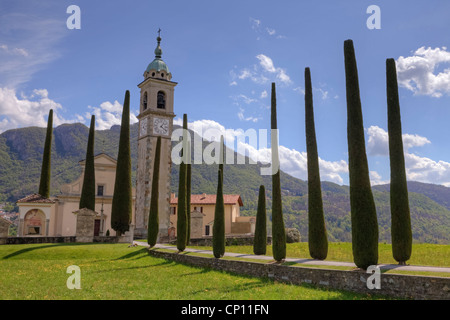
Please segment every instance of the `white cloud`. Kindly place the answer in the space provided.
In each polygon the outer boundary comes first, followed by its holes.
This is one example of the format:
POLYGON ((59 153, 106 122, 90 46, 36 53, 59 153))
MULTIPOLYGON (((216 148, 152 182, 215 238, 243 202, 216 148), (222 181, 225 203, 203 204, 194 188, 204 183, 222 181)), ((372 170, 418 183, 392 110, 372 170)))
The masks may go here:
MULTIPOLYGON (((254 161, 258 161, 264 163, 269 163, 271 158, 271 150, 267 147, 270 141, 265 141, 258 140, 257 145, 247 142, 237 139, 246 135, 243 129, 227 129, 218 122, 211 120, 198 120, 187 124, 189 128, 205 139, 212 141, 219 141, 221 135, 225 136, 225 141, 228 147, 234 150, 240 150, 241 154, 245 154, 254 161)), ((281 145, 279 147, 280 165, 281 169, 287 173, 293 176, 303 180, 307 179, 307 156, 306 152, 300 152, 294 149, 290 149, 281 145)), ((343 175, 348 175, 348 166, 347 162, 343 160, 337 161, 327 161, 323 159, 319 159, 319 163, 321 179, 325 181, 331 181, 340 184, 344 182, 343 175)), ((174 124, 182 125, 182 118, 174 119, 174 124)), ((270 140, 270 131, 267 136, 267 139, 270 140)))
POLYGON ((260 98, 262 99, 267 97, 268 96, 268 92, 265 90, 261 92, 260 98))
POLYGON ((290 84, 292 82, 289 76, 287 75, 285 70, 280 68, 277 68, 277 79, 281 81, 282 83, 286 84, 290 84))
POLYGON ((56 126, 64 123, 77 122, 80 118, 79 114, 74 116, 77 118, 72 120, 64 119, 58 111, 62 111, 63 109, 62 105, 49 98, 48 90, 44 89, 35 89, 29 97, 22 93, 20 98, 18 98, 15 89, 0 88, 0 132, 11 129, 30 126, 46 127, 48 114, 50 109, 54 110, 53 123, 56 126))
POLYGON ((260 64, 263 68, 265 71, 270 72, 272 73, 277 71, 275 67, 274 66, 272 59, 267 56, 263 54, 260 54, 255 57, 260 61, 260 64))
MULTIPOLYGON (((367 129, 368 138, 367 151, 369 155, 374 156, 389 156, 389 139, 388 132, 381 128, 377 126, 372 126, 367 129)), ((404 151, 406 152, 410 149, 414 147, 420 147, 425 145, 431 143, 427 138, 418 135, 406 134, 402 135, 404 151)))
POLYGON ((280 80, 282 83, 286 84, 290 84, 291 80, 284 69, 278 67, 278 68, 275 67, 272 59, 264 54, 260 54, 255 57, 258 59, 263 70, 269 73, 275 73, 276 75, 276 79, 280 80))
POLYGON ((409 153, 405 153, 405 160, 406 172, 408 180, 412 180, 427 183, 441 184, 450 187, 450 163, 443 161, 435 161, 431 159, 425 157, 421 157, 414 154, 409 153))
POLYGON ((11 55, 16 55, 23 56, 25 57, 29 55, 29 54, 25 49, 21 48, 16 48, 10 49, 6 44, 2 44, 1 46, 0 44, 0 49, 5 53, 7 53, 11 55))
MULTIPOLYGON (((410 152, 410 149, 414 147, 420 147, 425 145, 431 143, 427 138, 417 135, 407 134, 403 134, 404 153, 406 173, 408 180, 417 181, 428 183, 441 184, 450 187, 450 163, 442 160, 436 161, 426 157, 422 157, 410 152)), ((388 132, 376 126, 371 126, 367 131, 369 136, 368 145, 368 154, 374 156, 389 156, 388 141, 388 132)), ((388 183, 389 181, 383 180, 379 174, 375 172, 371 172, 372 183, 375 184, 388 183)))
MULTIPOLYGON (((317 88, 313 87, 313 94, 317 93, 320 94, 321 99, 323 100, 327 100, 329 97, 329 91, 321 88, 317 88)), ((305 89, 300 86, 297 87, 293 89, 293 90, 301 94, 301 95, 305 95, 305 89)), ((339 97, 340 96, 336 95, 335 94, 334 99, 338 99, 339 97)))
POLYGON ((246 104, 250 104, 256 102, 257 102, 257 100, 252 98, 250 98, 243 94, 239 94, 241 95, 238 95, 235 99, 243 101, 246 104))
POLYGON ((277 32, 274 28, 267 26, 263 26, 262 22, 261 20, 250 17, 249 22, 250 20, 250 26, 253 31, 258 34, 256 40, 260 40, 262 36, 264 36, 268 35, 271 37, 276 35, 276 39, 285 39, 286 37, 287 36, 277 34, 277 32))
POLYGON ((244 114, 244 109, 240 108, 240 109, 237 115, 238 115, 238 118, 243 121, 248 121, 255 122, 255 123, 259 121, 260 119, 261 118, 256 118, 251 116, 249 117, 245 117, 244 114))
POLYGON ((269 35, 271 35, 271 36, 276 34, 276 30, 268 27, 266 27, 266 30, 269 35))
POLYGON ((242 80, 247 78, 251 77, 251 72, 247 69, 243 69, 238 77, 238 78, 242 80))
POLYGON ((438 98, 445 94, 450 94, 450 68, 445 69, 441 72, 436 72, 436 68, 442 64, 450 64, 450 52, 448 52, 446 47, 438 48, 429 48, 421 47, 414 52, 412 56, 406 57, 400 56, 397 60, 396 64, 398 77, 398 81, 399 85, 404 87, 418 95, 427 95, 438 98))
POLYGON ((383 180, 379 173, 375 171, 371 171, 369 172, 371 184, 372 185, 388 184, 390 181, 388 180, 383 180))
POLYGON ((257 19, 251 18, 250 16, 250 21, 251 27, 253 30, 257 30, 259 29, 261 25, 261 21, 257 19))
POLYGON ((372 126, 367 129, 368 138, 367 149, 367 153, 372 156, 389 156, 389 147, 388 132, 377 126, 372 126))
MULTIPOLYGON (((92 110, 93 115, 95 115, 96 129, 99 130, 105 130, 110 129, 114 125, 120 125, 121 121, 123 106, 117 100, 112 103, 109 101, 102 102, 99 107, 88 106, 88 108, 92 110)), ((130 124, 138 122, 136 115, 132 112, 130 112, 130 124)), ((86 112, 85 118, 90 120, 91 114, 87 113, 86 112)))
POLYGON ((403 134, 402 136, 404 148, 404 150, 408 150, 413 147, 420 147, 425 145, 431 143, 426 137, 423 137, 416 134, 415 135, 407 134, 403 134))

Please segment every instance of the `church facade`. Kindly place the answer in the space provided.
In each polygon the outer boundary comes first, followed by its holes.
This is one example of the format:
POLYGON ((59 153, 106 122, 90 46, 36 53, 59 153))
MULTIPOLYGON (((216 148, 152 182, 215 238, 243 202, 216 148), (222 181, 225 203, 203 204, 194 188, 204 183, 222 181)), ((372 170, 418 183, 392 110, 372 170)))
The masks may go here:
MULTIPOLYGON (((49 198, 45 198, 37 194, 30 195, 17 201, 19 209, 19 217, 18 236, 75 236, 77 229, 77 218, 84 174, 85 160, 79 162, 82 172, 79 178, 72 182, 61 187, 60 193, 55 197, 49 198)), ((115 232, 111 227, 111 211, 115 180, 116 168, 117 163, 115 159, 106 154, 102 153, 94 156, 94 161, 96 188, 95 216, 93 232, 93 236, 103 236, 107 234, 114 236, 115 232)), ((133 187, 133 200, 132 225, 134 225, 135 190, 133 187)))

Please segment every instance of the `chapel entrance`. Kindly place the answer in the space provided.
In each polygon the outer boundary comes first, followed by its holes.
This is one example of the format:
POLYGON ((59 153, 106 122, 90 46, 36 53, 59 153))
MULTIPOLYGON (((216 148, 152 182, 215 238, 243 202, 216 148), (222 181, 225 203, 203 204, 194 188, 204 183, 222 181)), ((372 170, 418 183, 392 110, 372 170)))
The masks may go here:
POLYGON ((45 224, 46 218, 44 212, 38 209, 33 209, 29 211, 25 214, 24 221, 24 235, 36 236, 40 236, 45 235, 46 230, 45 229, 45 224))

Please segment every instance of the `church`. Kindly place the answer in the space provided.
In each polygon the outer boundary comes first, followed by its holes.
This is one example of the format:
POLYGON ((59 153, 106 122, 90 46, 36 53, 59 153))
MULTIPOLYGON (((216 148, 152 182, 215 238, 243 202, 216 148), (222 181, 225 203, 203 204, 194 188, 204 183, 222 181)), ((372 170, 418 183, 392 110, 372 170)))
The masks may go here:
MULTIPOLYGON (((176 220, 176 197, 170 193, 171 177, 171 137, 173 129, 174 109, 174 89, 178 83, 172 81, 172 75, 166 63, 162 59, 161 38, 158 34, 154 60, 147 67, 143 75, 144 79, 138 86, 140 90, 140 106, 138 118, 139 122, 137 160, 136 185, 133 189, 133 209, 130 230, 131 238, 143 239, 147 238, 147 231, 156 144, 157 137, 161 135, 161 158, 159 178, 159 242, 168 241, 175 234, 176 220)), ((18 236, 75 236, 77 232, 77 219, 80 215, 79 204, 83 180, 85 160, 79 162, 83 172, 77 180, 62 187, 59 196, 47 199, 35 193, 17 201, 19 208, 19 221, 18 236)), ((115 232, 111 227, 111 210, 117 161, 106 154, 102 153, 95 156, 94 160, 96 187, 96 203, 92 226, 92 236, 115 236, 115 232)), ((198 237, 211 236, 215 201, 215 195, 192 195, 192 205, 190 209, 194 218, 194 235, 198 237)), ((240 195, 226 195, 226 234, 254 234, 255 217, 240 217, 240 209, 243 205, 240 195)))

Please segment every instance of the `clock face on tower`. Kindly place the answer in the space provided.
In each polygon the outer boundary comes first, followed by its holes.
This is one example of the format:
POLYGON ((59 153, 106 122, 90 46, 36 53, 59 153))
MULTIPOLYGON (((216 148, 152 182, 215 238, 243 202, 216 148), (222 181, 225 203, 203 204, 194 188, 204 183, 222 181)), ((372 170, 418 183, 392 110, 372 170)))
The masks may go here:
POLYGON ((143 135, 147 134, 147 118, 146 118, 142 119, 142 120, 140 124, 140 136, 145 136, 143 135))
POLYGON ((153 134, 163 135, 165 136, 169 135, 169 119, 165 118, 160 118, 156 117, 154 118, 153 119, 153 134))

